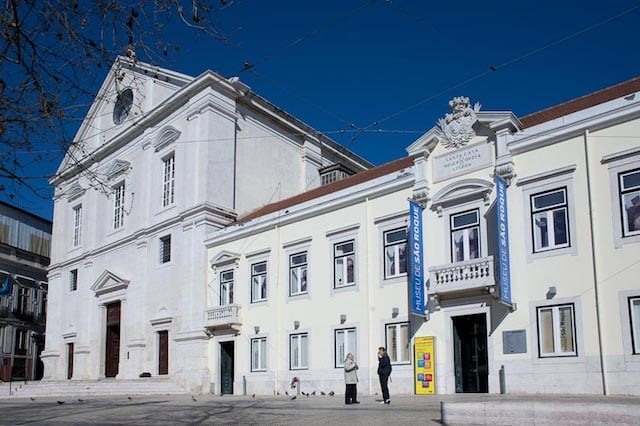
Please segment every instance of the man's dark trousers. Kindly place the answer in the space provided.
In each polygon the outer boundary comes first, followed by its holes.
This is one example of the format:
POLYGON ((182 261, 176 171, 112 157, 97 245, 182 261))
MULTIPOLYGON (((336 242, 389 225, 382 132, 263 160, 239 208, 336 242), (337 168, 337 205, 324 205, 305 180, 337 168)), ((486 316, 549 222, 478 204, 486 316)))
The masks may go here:
POLYGON ((379 376, 383 399, 385 401, 387 401, 391 398, 389 397, 388 382, 389 376, 380 374, 379 376))

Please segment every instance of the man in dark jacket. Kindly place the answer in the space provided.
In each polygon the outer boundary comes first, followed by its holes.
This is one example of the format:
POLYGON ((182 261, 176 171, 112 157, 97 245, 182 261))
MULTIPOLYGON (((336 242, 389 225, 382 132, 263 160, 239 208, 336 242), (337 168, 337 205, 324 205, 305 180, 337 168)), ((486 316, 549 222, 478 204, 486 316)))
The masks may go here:
POLYGON ((386 404, 390 404, 390 400, 388 386, 388 380, 392 370, 391 362, 384 347, 379 347, 378 354, 379 363, 377 372, 378 372, 382 393, 383 399, 380 403, 386 404))

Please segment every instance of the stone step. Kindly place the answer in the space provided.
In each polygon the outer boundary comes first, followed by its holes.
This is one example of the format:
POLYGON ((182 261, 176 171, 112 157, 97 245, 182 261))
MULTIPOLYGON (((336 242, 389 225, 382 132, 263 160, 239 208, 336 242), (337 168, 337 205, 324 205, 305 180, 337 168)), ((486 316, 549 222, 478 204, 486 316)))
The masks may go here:
POLYGON ((139 380, 122 380, 74 381, 76 380, 53 382, 49 381, 41 382, 11 382, 11 392, 7 382, 0 383, 0 398, 22 398, 52 396, 105 396, 128 395, 151 395, 174 394, 186 394, 185 390, 169 379, 143 379, 139 380))

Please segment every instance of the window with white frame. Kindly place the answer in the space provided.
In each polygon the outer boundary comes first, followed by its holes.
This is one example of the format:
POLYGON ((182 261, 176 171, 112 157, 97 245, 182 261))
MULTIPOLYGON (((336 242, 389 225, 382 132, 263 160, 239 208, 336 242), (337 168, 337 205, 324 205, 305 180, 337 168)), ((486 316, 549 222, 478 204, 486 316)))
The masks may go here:
POLYGON ((174 203, 175 189, 175 156, 173 153, 163 159, 163 187, 162 204, 164 208, 174 203))
POLYGON ((303 369, 308 369, 308 333, 301 333, 299 334, 290 334, 290 370, 303 369))
POLYGON ((574 304, 563 305, 538 307, 537 312, 538 337, 539 355, 541 357, 577 356, 577 351, 575 325, 574 304))
POLYGON ((251 372, 266 371, 267 369, 266 359, 267 347, 267 340, 266 336, 261 338, 257 338, 251 339, 251 372))
POLYGON ((384 257, 385 279, 393 278, 407 274, 407 259, 406 255, 407 245, 407 231, 405 227, 384 232, 384 257))
POLYGON ((343 367, 347 354, 352 353, 357 360, 357 335, 356 328, 349 328, 345 329, 341 329, 335 330, 335 368, 343 367))
POLYGON ((264 301, 267 299, 267 261, 251 264, 251 301, 252 303, 264 301))
POLYGON ((234 270, 229 270, 227 271, 222 271, 220 274, 220 306, 228 305, 233 304, 234 294, 234 270))
POLYGON ((307 272, 308 268, 307 259, 307 251, 299 253, 293 254, 289 256, 289 268, 290 272, 289 277, 289 295, 293 296, 307 293, 307 272))
POLYGON ((70 271, 69 281, 69 285, 70 291, 75 291, 77 290, 78 280, 78 269, 74 269, 70 271))
POLYGON ((470 211, 450 215, 451 254, 452 258, 452 262, 460 262, 478 258, 480 257, 480 218, 478 208, 470 211))
POLYGON ((171 261, 171 235, 160 237, 159 242, 159 249, 160 263, 162 264, 167 263, 171 261))
POLYGON ((623 232, 624 237, 635 235, 640 235, 640 170, 631 171, 619 174, 619 189, 621 208, 623 232))
POLYGON ((124 224, 124 217, 125 209, 124 211, 125 195, 125 186, 124 182, 114 187, 114 213, 113 228, 117 229, 121 228, 124 224))
POLYGON ((337 288, 355 285, 355 244, 354 239, 340 243, 334 244, 334 288, 337 288))
POLYGON ((78 247, 81 243, 81 236, 82 214, 82 205, 80 204, 73 208, 73 247, 78 247))
POLYGON ((534 247, 534 252, 538 252, 560 248, 569 247, 569 238, 568 213, 567 192, 566 188, 553 189, 555 190, 531 195, 531 218, 534 247))
POLYGON ((386 324, 386 347, 391 363, 408 363, 410 360, 410 342, 409 323, 407 322, 386 324))
POLYGON ((628 299, 629 307, 629 311, 631 331, 632 345, 633 354, 640 354, 640 297, 632 297, 628 299))

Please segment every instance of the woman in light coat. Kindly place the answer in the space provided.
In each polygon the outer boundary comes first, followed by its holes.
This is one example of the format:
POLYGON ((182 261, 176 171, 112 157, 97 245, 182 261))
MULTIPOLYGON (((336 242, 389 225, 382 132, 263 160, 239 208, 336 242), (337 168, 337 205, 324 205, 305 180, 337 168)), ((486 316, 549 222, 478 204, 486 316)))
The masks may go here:
POLYGON ((345 393, 345 404, 359 404, 359 401, 357 401, 357 384, 358 380, 357 371, 359 367, 355 361, 352 353, 348 353, 346 357, 344 365, 344 372, 346 388, 345 393))

